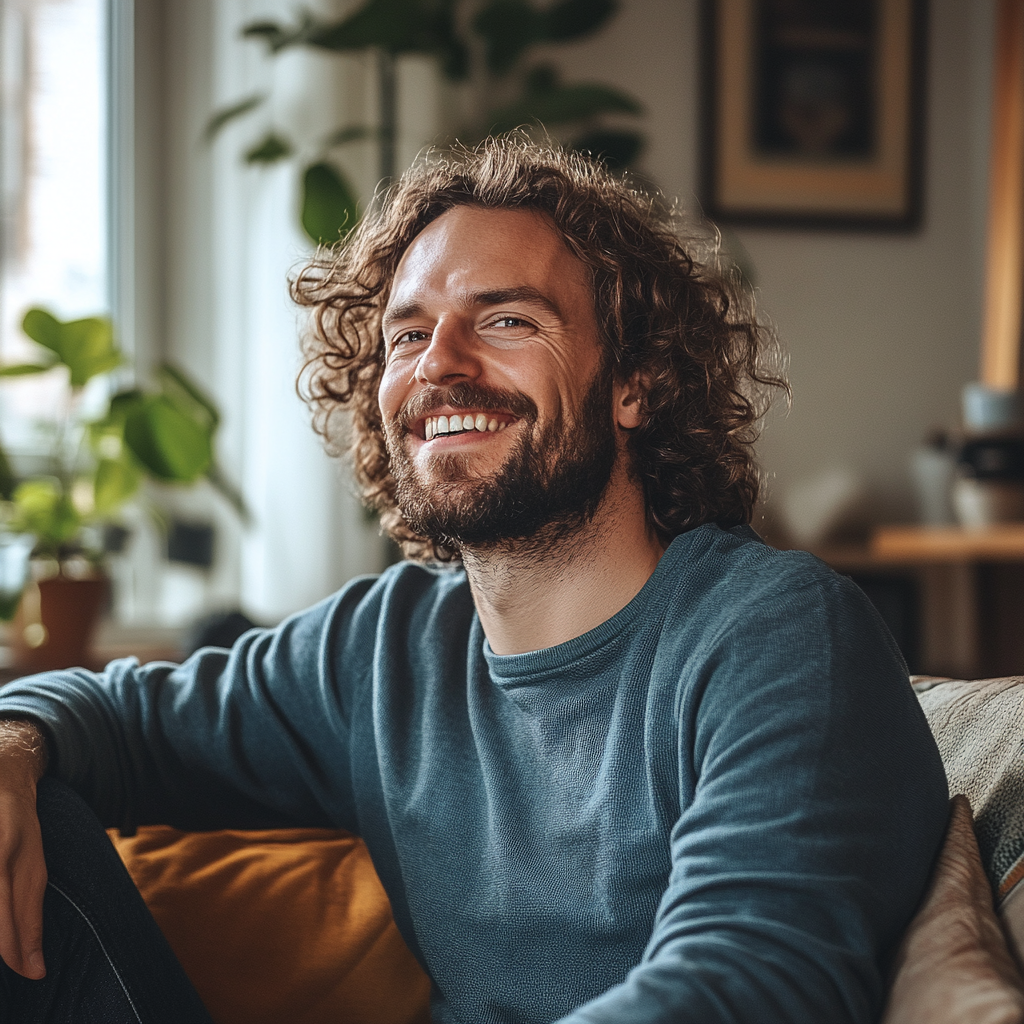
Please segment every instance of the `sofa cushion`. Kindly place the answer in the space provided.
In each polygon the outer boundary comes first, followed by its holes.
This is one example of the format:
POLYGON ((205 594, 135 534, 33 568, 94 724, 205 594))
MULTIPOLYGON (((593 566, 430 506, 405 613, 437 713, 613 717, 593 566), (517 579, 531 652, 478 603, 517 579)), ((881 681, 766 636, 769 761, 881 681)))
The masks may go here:
POLYGON ((1024 1021, 1024 984, 1009 951, 993 909, 991 889, 981 863, 968 800, 959 795, 954 798, 948 832, 923 903, 902 942, 895 961, 895 976, 882 1024, 1020 1024, 1024 1021))
POLYGON ((995 897, 997 908, 1019 963, 1024 963, 1024 761, 1024 676, 974 681, 952 680, 931 680, 915 683, 915 689, 937 743, 945 766, 951 793, 964 793, 971 802, 982 860, 995 897))
POLYGON ((140 891, 217 1024, 335 1024, 342 1019, 350 1024, 417 1024, 429 1021, 429 982, 397 931, 387 899, 363 843, 351 835, 323 830, 187 833, 152 825, 130 838, 112 837, 140 891))

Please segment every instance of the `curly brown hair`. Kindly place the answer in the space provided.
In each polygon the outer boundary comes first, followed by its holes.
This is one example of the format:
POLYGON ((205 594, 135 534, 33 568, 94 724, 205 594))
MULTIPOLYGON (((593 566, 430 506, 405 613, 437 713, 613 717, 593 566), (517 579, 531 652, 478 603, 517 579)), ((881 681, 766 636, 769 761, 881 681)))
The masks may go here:
POLYGON ((454 552, 413 532, 397 507, 377 397, 384 368, 381 320, 399 261, 417 234, 445 212, 459 205, 538 211, 551 219, 571 252, 589 269, 606 352, 619 381, 638 374, 644 385, 643 424, 630 432, 628 443, 633 473, 643 486, 649 523, 663 541, 707 521, 727 527, 750 521, 760 484, 752 447, 775 388, 789 391, 777 368, 778 349, 773 332, 755 318, 751 293, 736 273, 723 272, 712 239, 693 232, 684 244, 659 198, 640 191, 588 158, 512 135, 486 141, 475 149, 431 154, 381 197, 378 208, 333 248, 321 249, 292 282, 293 299, 313 312, 302 346, 306 360, 299 382, 300 392, 314 410, 314 426, 336 452, 350 450, 364 502, 380 513, 383 527, 410 557, 447 559, 454 552), (350 430, 340 430, 336 413, 351 411, 350 430))

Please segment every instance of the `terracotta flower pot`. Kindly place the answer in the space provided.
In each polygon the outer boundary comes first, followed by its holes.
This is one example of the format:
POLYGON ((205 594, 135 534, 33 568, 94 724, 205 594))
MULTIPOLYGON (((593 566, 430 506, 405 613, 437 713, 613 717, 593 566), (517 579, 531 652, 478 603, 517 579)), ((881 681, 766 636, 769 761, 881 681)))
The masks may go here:
POLYGON ((92 639, 108 600, 109 580, 104 576, 77 578, 57 575, 28 583, 13 625, 13 640, 15 668, 25 673, 89 665, 92 639))

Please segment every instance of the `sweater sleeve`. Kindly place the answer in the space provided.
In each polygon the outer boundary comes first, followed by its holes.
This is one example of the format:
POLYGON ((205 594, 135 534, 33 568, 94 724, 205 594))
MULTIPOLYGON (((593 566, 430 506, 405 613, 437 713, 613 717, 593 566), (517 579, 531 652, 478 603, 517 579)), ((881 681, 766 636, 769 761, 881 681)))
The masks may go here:
POLYGON ((0 714, 25 714, 41 723, 51 747, 51 772, 79 791, 106 825, 131 830, 136 824, 161 823, 189 829, 289 827, 293 825, 355 828, 349 759, 349 708, 366 647, 372 648, 373 625, 359 601, 373 582, 365 579, 273 630, 251 630, 230 650, 202 649, 180 666, 160 662, 141 666, 132 658, 113 662, 101 673, 72 670, 40 674, 10 683, 0 694, 0 714))
POLYGON ((848 580, 822 576, 783 595, 760 594, 722 627, 704 655, 698 678, 680 690, 678 733, 681 813, 671 834, 671 872, 643 960, 625 981, 565 1018, 562 1024, 675 1024, 871 1022, 881 1013, 888 960, 921 897, 947 821, 947 789, 941 761, 891 638, 864 596, 848 580))

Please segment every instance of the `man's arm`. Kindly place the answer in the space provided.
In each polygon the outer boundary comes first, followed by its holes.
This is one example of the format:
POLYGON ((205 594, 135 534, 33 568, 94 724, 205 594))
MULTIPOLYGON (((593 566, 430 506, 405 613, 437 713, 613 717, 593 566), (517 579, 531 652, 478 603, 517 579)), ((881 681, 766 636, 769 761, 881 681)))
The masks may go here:
POLYGON ((137 824, 160 823, 192 830, 302 826, 355 828, 347 767, 349 692, 361 674, 347 670, 358 659, 351 647, 372 640, 372 623, 357 636, 348 619, 370 585, 365 581, 270 630, 253 630, 230 651, 206 648, 179 666, 161 662, 140 666, 131 658, 113 662, 99 675, 79 669, 42 674, 10 683, 0 693, 0 716, 31 718, 39 723, 50 745, 50 772, 81 795, 106 827, 130 828, 137 824))
POLYGON ((700 684, 688 689, 679 708, 680 815, 671 837, 672 870, 645 956, 624 982, 565 1018, 564 1024, 757 1022, 868 1022, 880 1012, 888 961, 924 890, 932 860, 942 840, 948 813, 948 795, 941 760, 903 668, 872 608, 852 584, 831 576, 786 592, 778 607, 770 592, 744 611, 710 648, 700 684))
POLYGON ((0 957, 15 971, 30 979, 39 979, 45 975, 42 947, 42 907, 47 878, 36 806, 36 787, 46 768, 48 758, 45 739, 37 725, 28 720, 0 720, 0 957))
MULTIPOLYGON (((42 674, 10 683, 0 693, 0 958, 25 977, 41 978, 45 973, 41 952, 42 902, 47 879, 36 807, 36 784, 47 769, 81 794, 107 827, 150 822, 195 829, 313 825, 355 829, 347 775, 347 687, 353 679, 338 680, 338 666, 351 659, 348 620, 371 584, 366 579, 272 631, 252 631, 230 651, 209 649, 181 666, 157 663, 139 667, 132 658, 113 663, 101 674, 72 670, 42 674)), ((363 634, 373 636, 373 611, 363 623, 363 634)))

